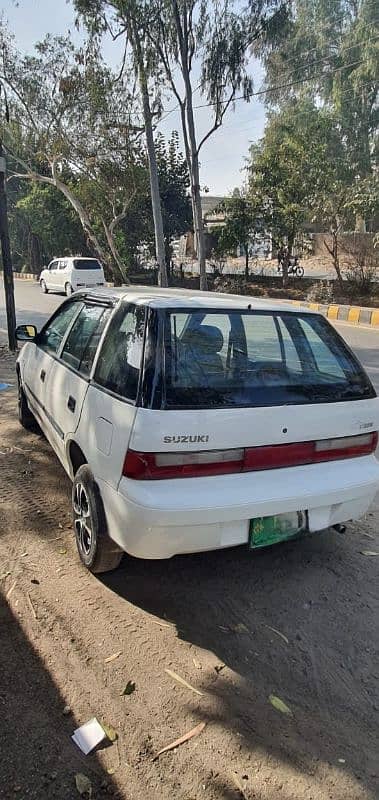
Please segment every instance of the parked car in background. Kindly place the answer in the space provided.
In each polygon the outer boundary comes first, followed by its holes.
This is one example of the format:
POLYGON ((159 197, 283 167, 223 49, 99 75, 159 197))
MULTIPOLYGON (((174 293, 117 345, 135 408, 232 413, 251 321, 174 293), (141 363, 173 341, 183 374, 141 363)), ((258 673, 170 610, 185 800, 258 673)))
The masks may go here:
POLYGON ((47 294, 50 291, 63 292, 68 296, 79 289, 100 287, 105 285, 105 278, 103 268, 99 261, 95 258, 77 257, 66 257, 52 260, 48 266, 42 270, 39 280, 42 291, 47 294))
POLYGON ((127 288, 78 292, 61 305, 39 334, 31 324, 18 327, 17 338, 25 343, 17 362, 20 423, 27 428, 38 422, 73 482, 72 503, 73 523, 80 559, 92 572, 102 572, 117 566, 124 551, 140 558, 160 558, 239 545, 254 549, 325 529, 366 513, 379 487, 379 463, 374 454, 378 439, 379 398, 358 360, 325 317, 306 309, 233 295, 131 286, 127 288))

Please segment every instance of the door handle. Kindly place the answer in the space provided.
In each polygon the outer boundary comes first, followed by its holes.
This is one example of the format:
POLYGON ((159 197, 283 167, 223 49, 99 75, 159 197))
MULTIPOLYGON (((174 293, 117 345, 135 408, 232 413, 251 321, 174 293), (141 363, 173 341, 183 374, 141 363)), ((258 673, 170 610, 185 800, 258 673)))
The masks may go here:
POLYGON ((69 396, 67 404, 68 409, 72 412, 74 413, 76 405, 76 399, 71 396, 69 396))
POLYGON ((46 374, 45 370, 41 370, 40 374, 40 378, 43 383, 45 380, 46 374))

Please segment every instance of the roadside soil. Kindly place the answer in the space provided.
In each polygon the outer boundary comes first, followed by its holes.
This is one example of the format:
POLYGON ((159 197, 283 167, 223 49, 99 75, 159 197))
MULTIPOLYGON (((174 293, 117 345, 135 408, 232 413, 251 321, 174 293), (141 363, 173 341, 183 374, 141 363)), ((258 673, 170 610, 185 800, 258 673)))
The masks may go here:
MULTIPOLYGON (((270 274, 275 271, 275 261, 269 268, 266 261, 266 271, 261 274, 251 272, 247 282, 243 274, 228 273, 227 268, 222 275, 216 278, 212 275, 207 275, 208 287, 209 291, 233 293, 258 297, 288 300, 312 301, 326 304, 335 303, 377 308, 379 304, 379 285, 374 283, 369 292, 363 293, 345 281, 342 291, 336 280, 326 279, 322 281, 307 274, 302 279, 289 277, 287 287, 283 289, 281 276, 270 274)), ((169 280, 170 286, 192 289, 199 289, 199 276, 186 273, 182 279, 176 272, 169 280)), ((133 284, 144 285, 156 285, 156 272, 150 271, 129 274, 133 284)))
POLYGON ((110 796, 132 800, 375 800, 379 791, 378 738, 378 558, 365 554, 379 552, 378 509, 340 535, 333 530, 253 555, 243 548, 158 562, 143 562, 126 557, 118 570, 101 578, 90 575, 79 564, 70 523, 70 483, 43 436, 22 430, 17 423, 14 359, 4 351, 0 355, 0 380, 14 384, 0 396, 0 800, 72 800, 79 797, 74 776, 82 772, 91 780, 93 800, 110 796), (75 728, 94 716, 117 730, 118 740, 85 757, 70 740, 75 728), (197 737, 153 761, 156 752, 202 722, 207 726, 197 737), (287 715, 271 706, 269 695, 280 697, 292 713, 287 715), (201 693, 197 694, 172 678, 165 670, 173 670, 201 693), (131 696, 121 695, 128 681, 136 682, 131 696))

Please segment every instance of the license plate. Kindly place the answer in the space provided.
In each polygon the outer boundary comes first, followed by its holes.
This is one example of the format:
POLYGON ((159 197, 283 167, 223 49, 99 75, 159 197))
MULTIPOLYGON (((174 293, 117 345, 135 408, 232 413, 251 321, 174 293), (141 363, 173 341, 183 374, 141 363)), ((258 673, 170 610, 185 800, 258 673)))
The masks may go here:
POLYGON ((305 511, 299 511, 267 517, 254 518, 250 521, 249 534, 249 548, 252 549, 269 546, 289 539, 307 530, 307 515, 305 511))

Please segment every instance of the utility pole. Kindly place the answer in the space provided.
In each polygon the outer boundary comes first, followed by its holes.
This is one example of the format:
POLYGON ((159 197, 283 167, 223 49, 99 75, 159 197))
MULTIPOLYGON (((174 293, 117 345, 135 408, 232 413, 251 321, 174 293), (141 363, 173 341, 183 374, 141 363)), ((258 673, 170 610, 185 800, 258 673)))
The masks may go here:
POLYGON ((15 333, 16 326, 15 302, 14 297, 14 285, 12 263, 9 235, 7 209, 6 186, 5 182, 6 176, 6 163, 3 150, 2 142, 0 140, 0 233, 4 283, 9 349, 13 352, 17 350, 17 345, 15 333))

